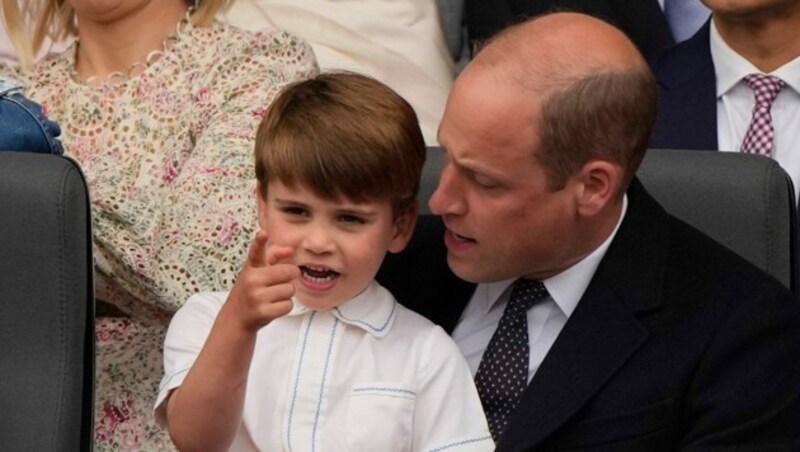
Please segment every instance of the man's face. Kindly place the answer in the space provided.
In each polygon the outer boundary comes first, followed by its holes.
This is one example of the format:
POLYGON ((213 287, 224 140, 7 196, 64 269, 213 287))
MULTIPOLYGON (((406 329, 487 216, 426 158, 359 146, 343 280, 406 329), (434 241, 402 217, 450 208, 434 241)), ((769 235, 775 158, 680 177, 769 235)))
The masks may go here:
POLYGON ((770 17, 783 18, 790 14, 796 15, 800 13, 800 3, 796 0, 701 0, 712 12, 717 17, 732 21, 743 21, 770 17))
POLYGON ((491 68, 469 68, 459 77, 449 98, 440 128, 439 139, 446 153, 438 187, 429 203, 432 211, 442 217, 447 229, 445 240, 448 251, 448 264, 460 278, 474 282, 487 282, 523 276, 536 279, 542 279, 561 272, 580 259, 575 250, 577 184, 570 178, 563 189, 552 192, 548 190, 548 180, 544 168, 535 156, 538 146, 537 127, 539 106, 535 94, 524 91, 510 82, 501 81, 488 74, 491 68))

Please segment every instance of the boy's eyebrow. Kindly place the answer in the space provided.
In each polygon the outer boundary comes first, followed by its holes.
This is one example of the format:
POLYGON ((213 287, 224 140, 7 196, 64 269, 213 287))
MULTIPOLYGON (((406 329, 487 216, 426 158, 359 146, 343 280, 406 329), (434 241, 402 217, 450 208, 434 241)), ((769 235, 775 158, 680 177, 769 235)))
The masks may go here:
POLYGON ((368 207, 361 207, 348 205, 344 207, 336 209, 339 214, 351 214, 366 217, 373 217, 377 215, 377 211, 375 209, 368 207))
POLYGON ((277 203, 285 204, 289 204, 308 207, 307 206, 307 205, 303 202, 291 199, 278 198, 274 198, 277 203))
MULTIPOLYGON (((377 215, 377 210, 371 207, 360 207, 357 205, 346 205, 343 207, 337 207, 336 210, 339 214, 350 214, 368 217, 372 217, 377 215)), ((279 198, 275 198, 275 203, 286 205, 290 205, 307 208, 310 206, 298 200, 279 198)))

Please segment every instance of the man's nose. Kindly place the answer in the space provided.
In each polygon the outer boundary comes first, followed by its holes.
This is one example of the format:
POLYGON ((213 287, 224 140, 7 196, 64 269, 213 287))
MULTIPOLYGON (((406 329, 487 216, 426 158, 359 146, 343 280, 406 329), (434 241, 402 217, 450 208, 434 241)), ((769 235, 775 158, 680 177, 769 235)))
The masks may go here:
POLYGON ((465 213, 465 204, 463 201, 463 192, 456 172, 452 165, 445 163, 440 174, 438 185, 428 202, 431 212, 437 215, 443 215, 454 214, 459 215, 465 213))

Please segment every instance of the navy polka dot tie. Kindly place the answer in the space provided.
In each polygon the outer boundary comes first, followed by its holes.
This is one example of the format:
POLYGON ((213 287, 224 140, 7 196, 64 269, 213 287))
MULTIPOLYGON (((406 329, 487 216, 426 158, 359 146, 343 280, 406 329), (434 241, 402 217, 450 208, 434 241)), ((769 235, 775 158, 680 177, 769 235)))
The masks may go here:
POLYGON ((497 442, 505 428, 509 417, 516 407, 527 385, 528 375, 529 351, 527 316, 528 309, 549 295, 542 282, 520 278, 514 284, 510 299, 482 358, 474 379, 487 419, 493 439, 497 442))

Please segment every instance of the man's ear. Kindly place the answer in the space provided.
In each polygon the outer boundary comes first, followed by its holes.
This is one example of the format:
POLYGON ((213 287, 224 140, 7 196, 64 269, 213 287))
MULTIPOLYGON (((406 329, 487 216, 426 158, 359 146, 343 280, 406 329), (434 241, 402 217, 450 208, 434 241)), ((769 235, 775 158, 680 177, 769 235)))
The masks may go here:
POLYGON ((574 182, 578 184, 577 201, 578 213, 582 216, 593 216, 603 211, 610 205, 618 201, 624 174, 623 168, 618 164, 603 160, 590 160, 583 167, 579 173, 574 176, 574 182))
POLYGON ((416 200, 406 211, 398 215, 394 221, 394 229, 393 236, 389 245, 388 252, 397 253, 403 250, 407 245, 413 234, 418 214, 418 206, 416 200))
POLYGON ((255 195, 257 204, 258 224, 260 229, 266 230, 267 224, 267 203, 264 192, 262 190, 261 182, 259 181, 256 186, 255 195))

